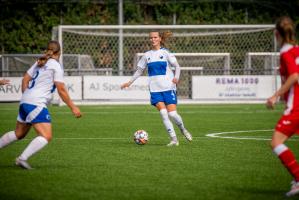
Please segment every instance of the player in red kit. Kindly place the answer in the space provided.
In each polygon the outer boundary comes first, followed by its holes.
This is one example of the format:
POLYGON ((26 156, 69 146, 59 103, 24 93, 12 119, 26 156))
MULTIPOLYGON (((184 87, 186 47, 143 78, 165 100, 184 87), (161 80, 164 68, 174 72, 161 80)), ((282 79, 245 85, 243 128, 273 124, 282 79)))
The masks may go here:
POLYGON ((275 34, 276 32, 276 38, 281 47, 280 52, 280 72, 282 83, 281 87, 269 98, 268 98, 266 103, 268 108, 273 108, 279 97, 283 97, 286 103, 286 108, 282 116, 277 123, 272 137, 271 144, 273 151, 278 157, 293 177, 292 185, 290 191, 285 194, 288 196, 299 194, 299 165, 293 153, 284 143, 294 134, 299 132, 299 82, 298 84, 299 76, 299 46, 296 45, 295 34, 295 26, 292 20, 288 17, 282 17, 277 20, 275 34))

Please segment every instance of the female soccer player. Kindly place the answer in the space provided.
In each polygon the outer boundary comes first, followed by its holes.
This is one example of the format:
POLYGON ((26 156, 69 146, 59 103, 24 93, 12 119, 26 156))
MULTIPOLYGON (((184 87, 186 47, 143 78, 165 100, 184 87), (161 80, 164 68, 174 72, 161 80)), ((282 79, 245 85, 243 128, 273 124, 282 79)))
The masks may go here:
POLYGON ((283 115, 277 123, 272 137, 271 146, 274 152, 279 158, 285 167, 294 178, 291 189, 286 195, 288 196, 292 196, 299 193, 299 165, 290 149, 284 144, 293 134, 299 131, 299 86, 298 82, 299 78, 299 48, 296 44, 295 37, 295 27, 293 21, 288 17, 282 17, 277 20, 276 27, 276 38, 281 47, 280 54, 280 73, 282 82, 282 86, 267 100, 267 106, 273 109, 275 104, 279 98, 279 97, 284 95, 286 102, 286 108, 283 115))
POLYGON ((26 162, 30 157, 45 147, 52 138, 52 132, 51 119, 47 107, 47 105, 56 87, 59 94, 62 99, 71 110, 75 117, 81 117, 80 109, 76 107, 70 98, 64 84, 63 75, 63 70, 58 61, 60 54, 60 44, 56 41, 49 41, 46 52, 44 56, 38 59, 38 60, 25 74, 22 81, 22 95, 19 108, 19 114, 17 118, 16 126, 15 130, 5 133, 0 139, 0 149, 16 141, 24 138, 32 126, 38 135, 38 136, 33 139, 20 156, 16 158, 16 165, 17 165, 25 169, 32 169, 30 165, 26 162))
POLYGON ((149 33, 149 38, 151 43, 152 49, 146 52, 144 56, 140 59, 137 65, 137 69, 130 81, 127 82, 121 85, 122 90, 123 89, 130 86, 139 76, 141 76, 147 66, 149 78, 149 86, 151 98, 151 104, 156 107, 159 111, 163 122, 166 129, 172 141, 167 146, 178 146, 179 144, 173 125, 169 118, 171 118, 181 131, 181 132, 189 142, 192 140, 192 136, 185 128, 181 117, 176 110, 177 99, 176 90, 176 85, 178 84, 180 75, 180 67, 174 55, 164 48, 167 37, 168 38, 173 34, 169 31, 160 33, 155 31, 149 33), (170 67, 172 66, 175 67, 175 76, 170 67))

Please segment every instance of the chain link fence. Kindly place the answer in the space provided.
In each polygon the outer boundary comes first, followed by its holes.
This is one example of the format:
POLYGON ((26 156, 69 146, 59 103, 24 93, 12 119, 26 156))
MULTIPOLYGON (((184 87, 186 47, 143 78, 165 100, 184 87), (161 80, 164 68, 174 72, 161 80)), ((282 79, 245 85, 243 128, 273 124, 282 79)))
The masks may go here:
POLYGON ((179 96, 185 98, 190 97, 191 85, 191 77, 194 75, 221 75, 266 74, 265 68, 259 67, 247 67, 248 56, 248 52, 275 52, 276 48, 273 31, 275 25, 221 25, 215 26, 211 25, 199 26, 201 25, 167 26, 145 26, 59 26, 58 37, 63 45, 63 54, 81 54, 90 55, 94 64, 94 69, 110 69, 113 75, 133 75, 140 53, 150 50, 149 31, 171 31, 174 35, 168 40, 166 48, 177 54, 181 53, 185 55, 177 56, 180 66, 187 70, 182 70, 180 84, 178 91, 179 96), (220 53, 227 54, 229 62, 227 65, 227 57, 216 55, 220 53), (209 52, 211 54, 202 55, 209 52), (187 56, 191 55, 195 54, 195 56, 187 56))
POLYGON ((278 74, 278 72, 280 61, 280 56, 279 52, 248 52, 246 55, 244 73, 250 75, 274 75, 278 74))
MULTIPOLYGON (((149 31, 170 31, 174 34, 169 40, 166 47, 175 54, 182 69, 180 85, 178 89, 178 95, 186 98, 190 97, 191 85, 191 76, 196 75, 262 75, 273 74, 273 70, 278 66, 278 54, 275 54, 277 48, 273 34, 274 25, 189 25, 173 26, 169 25, 165 26, 146 25, 134 26, 117 26, 60 26, 53 31, 53 39, 59 40, 62 45, 62 53, 61 59, 66 75, 72 76, 79 75, 126 75, 130 76, 134 73, 137 61, 142 53, 150 50, 149 31), (257 55, 256 52, 265 54, 257 55), (270 58, 267 52, 270 52, 270 58)), ((21 76, 26 70, 36 59, 39 55, 25 54, 27 55, 2 55, 1 70, 2 76, 21 76)))
MULTIPOLYGON (((66 54, 81 54, 90 55, 93 60, 95 68, 112 68, 117 75, 121 69, 124 74, 131 74, 134 69, 134 58, 135 54, 144 52, 150 49, 148 33, 153 30, 158 30, 162 31, 167 30, 173 32, 173 36, 168 42, 167 48, 176 53, 231 53, 231 74, 239 74, 243 73, 244 64, 247 52, 272 52, 276 50, 273 31, 274 26, 270 25, 240 25, 228 26, 230 25, 216 26, 211 25, 203 26, 185 26, 62 26, 58 29, 60 33, 59 37, 63 45, 63 52, 66 54), (119 58, 123 59, 123 66, 119 66, 119 58), (122 41, 122 49, 120 49, 120 41, 122 41)), ((206 73, 214 73, 212 69, 206 73)), ((179 64, 186 66, 184 62, 179 64)))

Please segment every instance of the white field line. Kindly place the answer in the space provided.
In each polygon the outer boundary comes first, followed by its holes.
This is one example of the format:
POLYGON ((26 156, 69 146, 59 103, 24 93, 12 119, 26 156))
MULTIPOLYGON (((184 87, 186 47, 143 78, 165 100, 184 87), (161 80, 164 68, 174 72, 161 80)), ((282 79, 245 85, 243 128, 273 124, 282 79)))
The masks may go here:
MULTIPOLYGON (((262 138, 262 136, 256 136, 252 137, 247 135, 248 136, 224 136, 222 135, 229 134, 245 133, 260 132, 273 132, 273 129, 266 129, 264 130, 251 130, 235 131, 225 132, 221 132, 206 134, 207 137, 216 138, 240 140, 248 140, 265 141, 269 141, 272 139, 270 138, 262 138)), ((298 141, 298 139, 290 139, 287 141, 298 141)))
MULTIPOLYGON (((190 107, 190 106, 185 109, 196 109, 203 110, 220 109, 229 109, 242 110, 234 107, 217 107, 219 106, 213 107, 200 107, 202 106, 194 107, 190 107)), ((92 107, 92 110, 114 110, 118 108, 123 108, 126 106, 122 107, 118 107, 116 106, 114 107, 92 107)), ((18 110, 18 107, 0 107, 0 110, 7 111, 11 111, 18 110)), ((153 107, 147 107, 148 110, 152 110, 156 109, 152 106, 153 107)), ((244 110, 250 111, 252 109, 241 109, 244 110)), ((64 110, 59 108, 58 107, 57 111, 62 110, 64 110)), ((180 109, 180 105, 178 105, 179 110, 180 109)), ((47 107, 51 109, 53 107, 47 107)), ((263 110, 267 110, 266 108, 263 110)), ((272 110, 270 111, 274 111, 276 110, 272 110)), ((0 104, 1 106, 1 102, 0 104)), ((89 108, 91 108, 90 106, 89 108)), ((130 109, 129 107, 128 109, 130 109)))
POLYGON ((238 131, 222 132, 206 134, 207 137, 218 138, 231 139, 248 140, 272 140, 269 138, 261 138, 245 136, 237 137, 239 136, 224 136, 222 135, 229 134, 245 133, 258 132, 266 132, 273 131, 273 129, 267 129, 265 130, 248 130, 238 131))
MULTIPOLYGON (((245 133, 258 132, 266 132, 273 131, 273 129, 268 129, 264 130, 247 130, 237 131, 223 132, 211 133, 207 134, 204 136, 195 136, 192 138, 197 140, 194 141, 198 141, 197 139, 208 139, 217 138, 230 139, 249 140, 261 140, 259 141, 268 140, 272 140, 269 138, 264 138, 264 136, 257 136, 253 137, 247 136, 235 136, 237 137, 231 136, 224 136, 222 135, 229 134, 245 133)), ((57 140, 132 140, 132 137, 89 137, 69 137, 63 138, 65 137, 58 138, 60 137, 55 137, 52 139, 57 140)), ((164 138, 166 137, 155 137, 155 139, 164 138)), ((24 139, 27 140, 32 140, 32 138, 30 139, 24 139)), ((294 140, 293 138, 293 141, 297 141, 299 140, 294 140)))
MULTIPOLYGON (((186 114, 247 114, 266 113, 270 113, 269 111, 261 111, 257 110, 259 111, 178 111, 179 113, 186 114)), ((114 112, 106 111, 82 111, 83 115, 86 114, 96 115, 107 114, 115 115, 122 114, 156 114, 159 112, 157 111, 117 111, 119 112, 113 111, 114 112)), ((50 112, 50 114, 54 115, 58 115, 71 114, 71 112, 69 111, 57 111, 53 112, 50 112)), ((283 111, 271 111, 272 114, 273 112, 277 113, 281 113, 283 111)))
MULTIPOLYGON (((71 138, 73 137, 68 138, 64 138, 54 137, 53 140, 132 140, 133 137, 121 138, 112 137, 108 138, 100 137, 90 137, 92 138, 85 137, 71 138)), ((198 136, 200 137, 193 137, 196 138, 205 138, 205 139, 208 137, 202 136, 198 136)), ((156 139, 162 138, 166 138, 164 137, 155 137, 155 139, 158 138, 156 139)), ((29 138, 27 139, 22 139, 25 140, 31 140, 34 138, 29 138)))
MULTIPOLYGON (((201 108, 196 108, 200 110, 196 111, 180 111, 180 109, 178 109, 179 114, 180 113, 193 114, 201 113, 205 114, 209 113, 214 114, 246 114, 265 113, 274 113, 272 112, 278 113, 282 113, 282 111, 280 110, 272 110, 270 111, 266 109, 264 110, 251 110, 247 109, 241 110, 231 111, 233 110, 227 111, 214 111, 208 110, 211 108, 203 107, 201 108)), ((134 114, 138 113, 142 114, 146 113, 146 114, 150 113, 151 114, 156 113, 158 112, 153 109, 154 110, 134 111, 115 111, 116 107, 96 107, 92 109, 94 111, 84 111, 83 109, 82 113, 93 114, 130 114, 130 113, 134 114), (114 111, 109 111, 109 109, 113 109, 114 111), (104 110, 106 111, 101 111, 104 110)), ((3 111, 18 111, 18 108, 0 108, 0 112, 3 111)), ((57 110, 50 113, 53 114, 64 114, 71 113, 68 111, 63 111, 57 110)))
MULTIPOLYGON (((270 138, 263 138, 266 136, 256 136, 252 137, 247 135, 248 136, 223 136, 226 134, 248 133, 257 132, 271 132, 274 130, 272 129, 265 129, 263 130, 249 130, 235 131, 223 132, 211 133, 207 134, 204 136, 195 136, 192 138, 197 140, 194 141, 200 141, 198 140, 197 139, 206 139, 219 138, 224 139, 243 140, 247 140, 264 141, 268 141, 272 139, 270 138)), ((108 138, 102 137, 89 137, 91 138, 85 137, 79 137, 73 138, 75 137, 66 138, 60 137, 62 138, 56 137, 52 138, 55 140, 104 140, 132 140, 132 137, 119 138, 117 137, 106 137, 108 138)), ((287 141, 298 141, 299 139, 290 139, 287 141)), ((155 139, 164 138, 166 137, 155 137, 155 139)), ((24 139, 27 140, 32 140, 32 138, 30 139, 24 139)))
POLYGON ((87 138, 82 137, 80 138, 54 138, 54 140, 127 140, 132 138, 112 138, 114 137, 108 138, 102 138, 98 137, 97 139, 97 137, 87 138))

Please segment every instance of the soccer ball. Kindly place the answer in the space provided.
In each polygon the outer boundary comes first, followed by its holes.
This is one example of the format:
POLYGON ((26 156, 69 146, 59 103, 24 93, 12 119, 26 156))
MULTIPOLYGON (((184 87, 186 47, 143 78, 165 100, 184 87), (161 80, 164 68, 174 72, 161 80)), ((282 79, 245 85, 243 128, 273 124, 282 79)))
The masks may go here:
POLYGON ((148 133, 146 131, 142 130, 137 130, 134 134, 134 142, 139 145, 143 145, 147 143, 148 141, 148 133))

